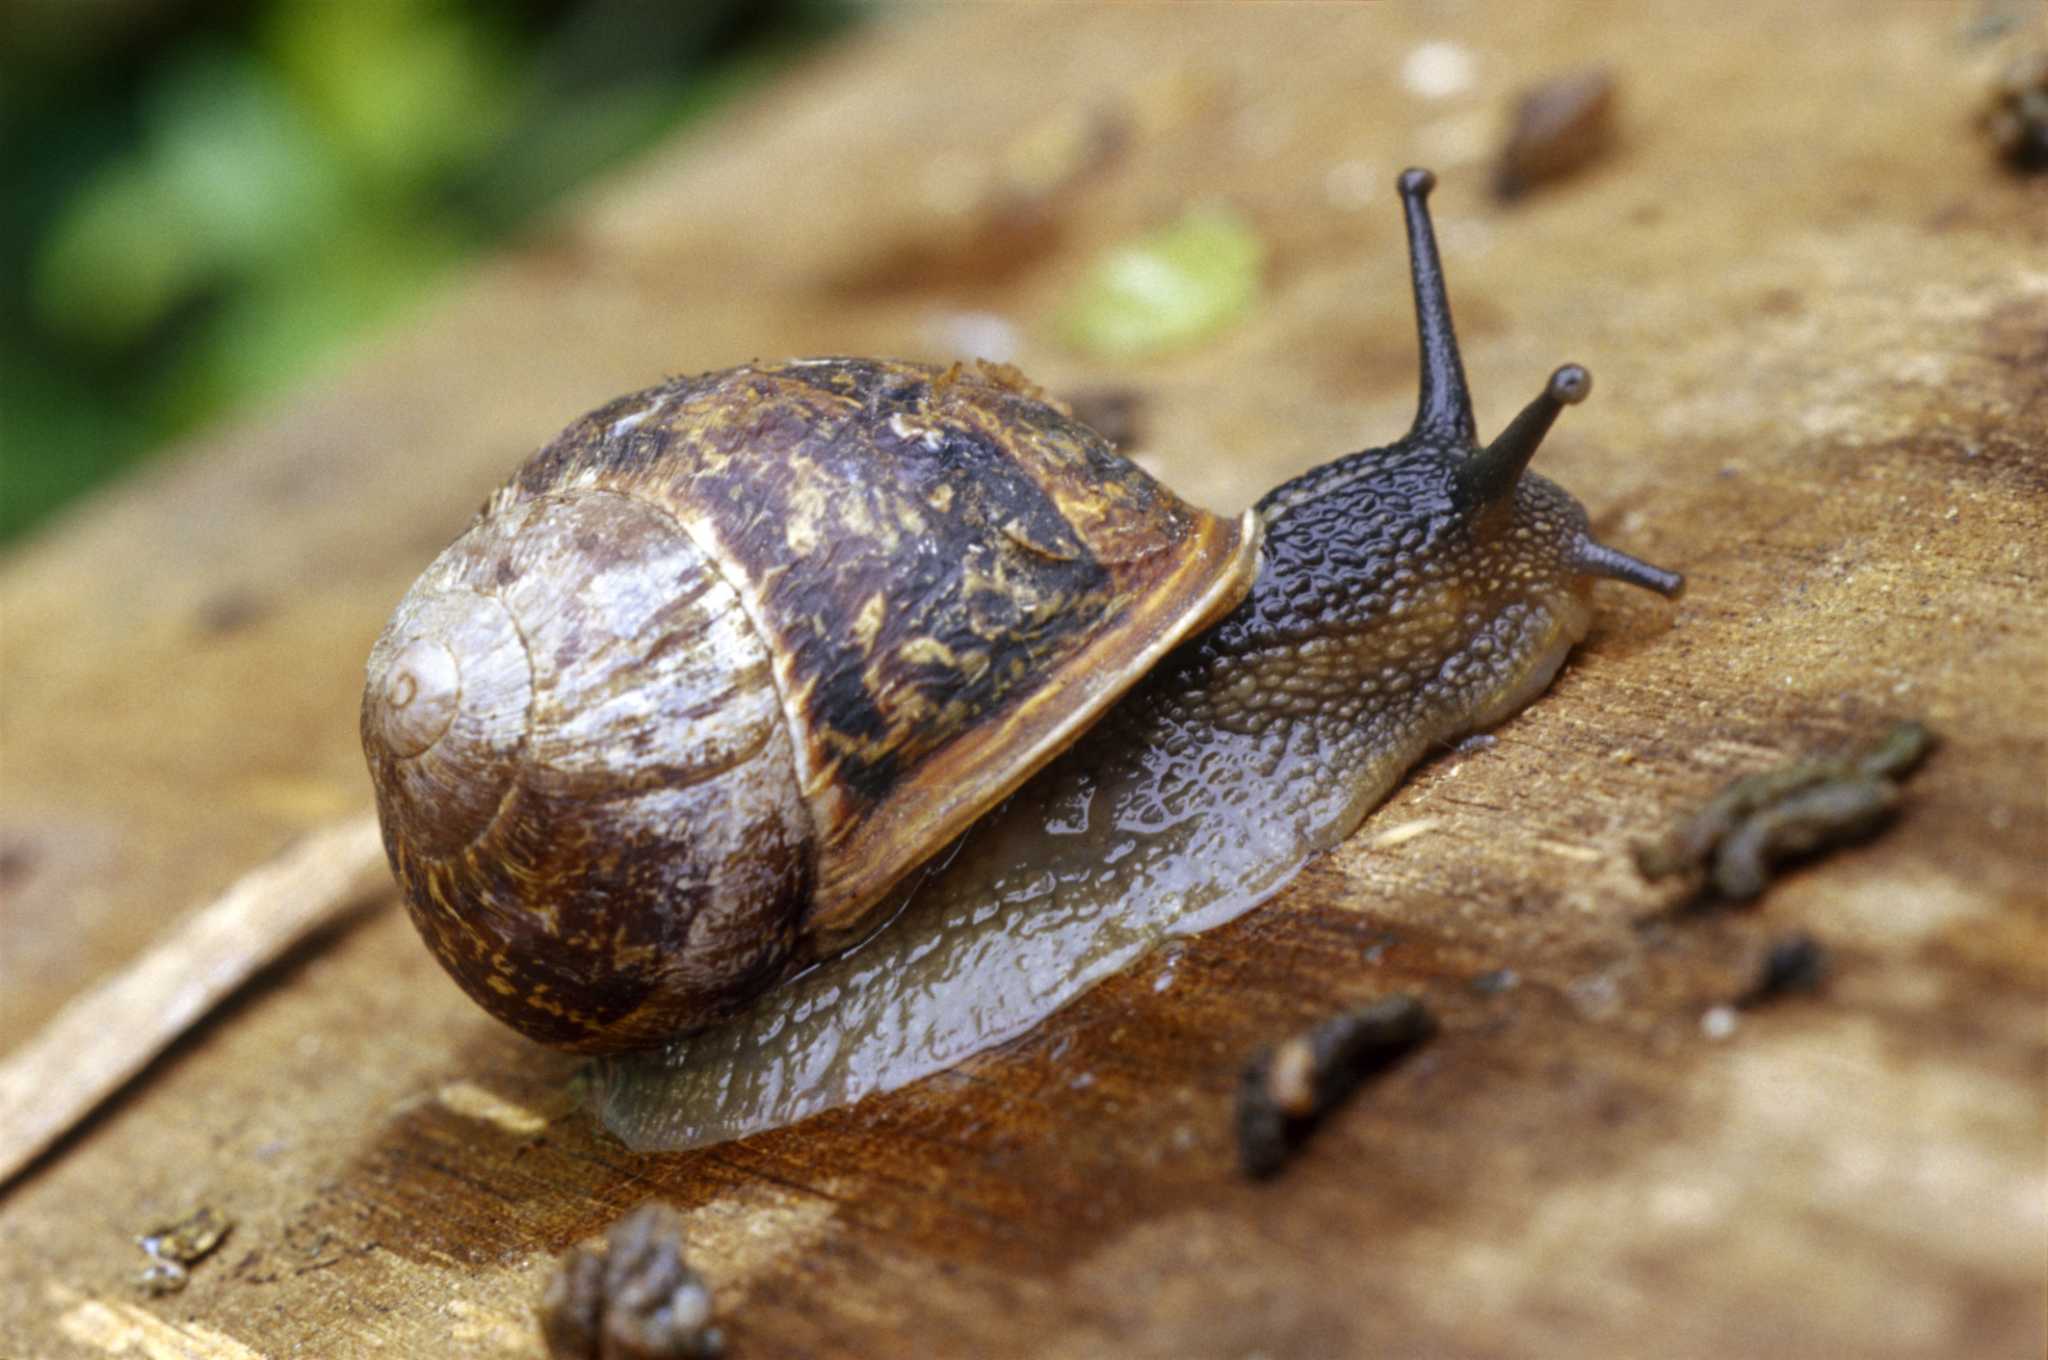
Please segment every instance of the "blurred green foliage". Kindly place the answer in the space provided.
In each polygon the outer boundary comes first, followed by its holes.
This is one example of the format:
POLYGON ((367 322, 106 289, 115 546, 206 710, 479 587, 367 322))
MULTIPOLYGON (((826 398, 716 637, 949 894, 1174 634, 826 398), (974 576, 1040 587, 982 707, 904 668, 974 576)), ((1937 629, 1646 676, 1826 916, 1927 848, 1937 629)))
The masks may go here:
POLYGON ((0 541, 16 536, 64 502, 197 424, 292 382, 348 339, 416 304, 455 263, 520 227, 561 193, 765 77, 857 13, 854 0, 26 0, 0 2, 0 385, 0 541))

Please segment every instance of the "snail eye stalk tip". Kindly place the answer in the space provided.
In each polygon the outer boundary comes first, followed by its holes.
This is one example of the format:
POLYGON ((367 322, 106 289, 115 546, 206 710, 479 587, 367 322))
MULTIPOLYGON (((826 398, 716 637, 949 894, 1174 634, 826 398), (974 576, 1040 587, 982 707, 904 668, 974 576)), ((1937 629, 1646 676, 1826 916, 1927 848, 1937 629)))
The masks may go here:
POLYGON ((1585 400, 1592 390, 1592 376, 1587 368, 1575 363, 1566 363, 1555 370, 1548 381, 1546 392, 1551 399, 1563 405, 1575 405, 1585 400))
POLYGON ((1412 167, 1402 172, 1397 181, 1400 192, 1407 197, 1425 197, 1436 187, 1436 178, 1433 172, 1424 168, 1412 167))

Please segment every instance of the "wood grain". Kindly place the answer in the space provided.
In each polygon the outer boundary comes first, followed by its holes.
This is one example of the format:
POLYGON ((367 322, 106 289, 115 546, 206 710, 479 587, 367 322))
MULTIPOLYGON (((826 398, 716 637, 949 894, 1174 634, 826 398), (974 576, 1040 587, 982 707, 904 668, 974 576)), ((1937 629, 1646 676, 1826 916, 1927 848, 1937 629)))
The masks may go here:
POLYGON ((1597 631, 1551 691, 1482 751, 1445 754, 1269 907, 1115 978, 1023 1041, 896 1094, 716 1150, 629 1155, 576 1112, 572 1065, 503 1033, 444 980, 398 911, 373 913, 262 978, 18 1181, 0 1204, 0 1355, 537 1355, 529 1312, 554 1253, 651 1195, 681 1207, 739 1355, 2040 1356, 2048 1285, 2048 891, 2048 602, 2048 183, 1999 168, 1970 121, 1998 48, 1966 32, 1975 10, 1891 0, 1622 6, 1060 8, 969 6, 890 17, 719 126, 641 164, 318 385, 109 494, 10 558, 0 575, 5 897, 0 1051, 159 939, 167 905, 206 900, 302 832, 368 803, 354 729, 363 655, 400 591, 511 465, 580 411, 664 376, 780 354, 869 352, 936 360, 1004 318, 1022 368, 1054 391, 1135 387, 1143 458, 1187 496, 1227 511, 1318 458, 1399 432, 1413 408, 1413 346, 1393 174, 1427 163, 1482 431, 1491 433, 1567 358, 1596 373, 1594 399, 1563 417, 1538 464, 1585 500, 1604 539, 1690 576, 1680 607, 1604 591, 1597 631), (1889 835, 1787 877, 1750 911, 1670 920, 1626 848, 1728 779, 1909 713, 1944 735, 1889 835), (1049 321, 1094 252, 1211 198, 1230 200, 1271 247, 1267 294, 1250 320, 1187 355, 1113 369, 1059 350, 1049 321), (1254 1187, 1235 1173, 1229 1103, 1241 1061, 1291 1028, 1396 990, 1424 996, 1445 1032, 1332 1119, 1284 1176, 1254 1187), (1517 88, 1593 60, 1617 73, 1619 147, 1596 166, 1502 209, 1486 195, 1493 144, 1517 88), (198 1201, 230 1213, 236 1233, 172 1300, 133 1296, 134 1233, 198 1201), (1771 939, 1812 932, 1835 960, 1825 992, 1746 1013, 1725 1040, 1702 1033, 1701 1013, 1742 991, 1771 939), (1432 98, 1403 76, 1431 40, 1471 57, 1471 87, 1432 98), (1488 994, 1470 979, 1506 967, 1520 985, 1488 994))
POLYGON ((369 897, 387 892, 389 873, 375 817, 360 815, 318 831, 238 880, 221 896, 166 927, 164 935, 138 958, 73 1000, 0 1063, 0 1187, 262 969, 369 897))

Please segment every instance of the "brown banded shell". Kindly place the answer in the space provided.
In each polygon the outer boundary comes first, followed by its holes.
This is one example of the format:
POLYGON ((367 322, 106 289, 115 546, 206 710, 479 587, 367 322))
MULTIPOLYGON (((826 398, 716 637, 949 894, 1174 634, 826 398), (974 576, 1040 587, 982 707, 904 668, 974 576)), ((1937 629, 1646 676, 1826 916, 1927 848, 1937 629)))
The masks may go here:
POLYGON ((719 1019, 797 964, 858 934, 889 890, 1064 747, 1169 650, 1238 603, 1256 574, 1258 520, 1222 521, 1182 502, 1009 371, 833 359, 751 366, 670 382, 592 412, 539 452, 411 589, 372 651, 361 723, 389 853, 417 926, 438 958, 486 1009, 537 1040, 590 1052, 642 1046, 719 1019))

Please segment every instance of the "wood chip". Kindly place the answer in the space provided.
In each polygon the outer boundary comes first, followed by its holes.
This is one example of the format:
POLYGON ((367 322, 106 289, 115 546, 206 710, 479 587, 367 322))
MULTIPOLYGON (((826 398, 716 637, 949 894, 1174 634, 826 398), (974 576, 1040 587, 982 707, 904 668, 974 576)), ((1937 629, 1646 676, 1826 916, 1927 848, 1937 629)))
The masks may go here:
POLYGON ((260 969, 322 926, 336 920, 389 880, 376 818, 366 814, 315 832, 233 884, 225 893, 176 924, 165 937, 118 973, 76 997, 0 1066, 0 1186, 8 1182, 260 969))

